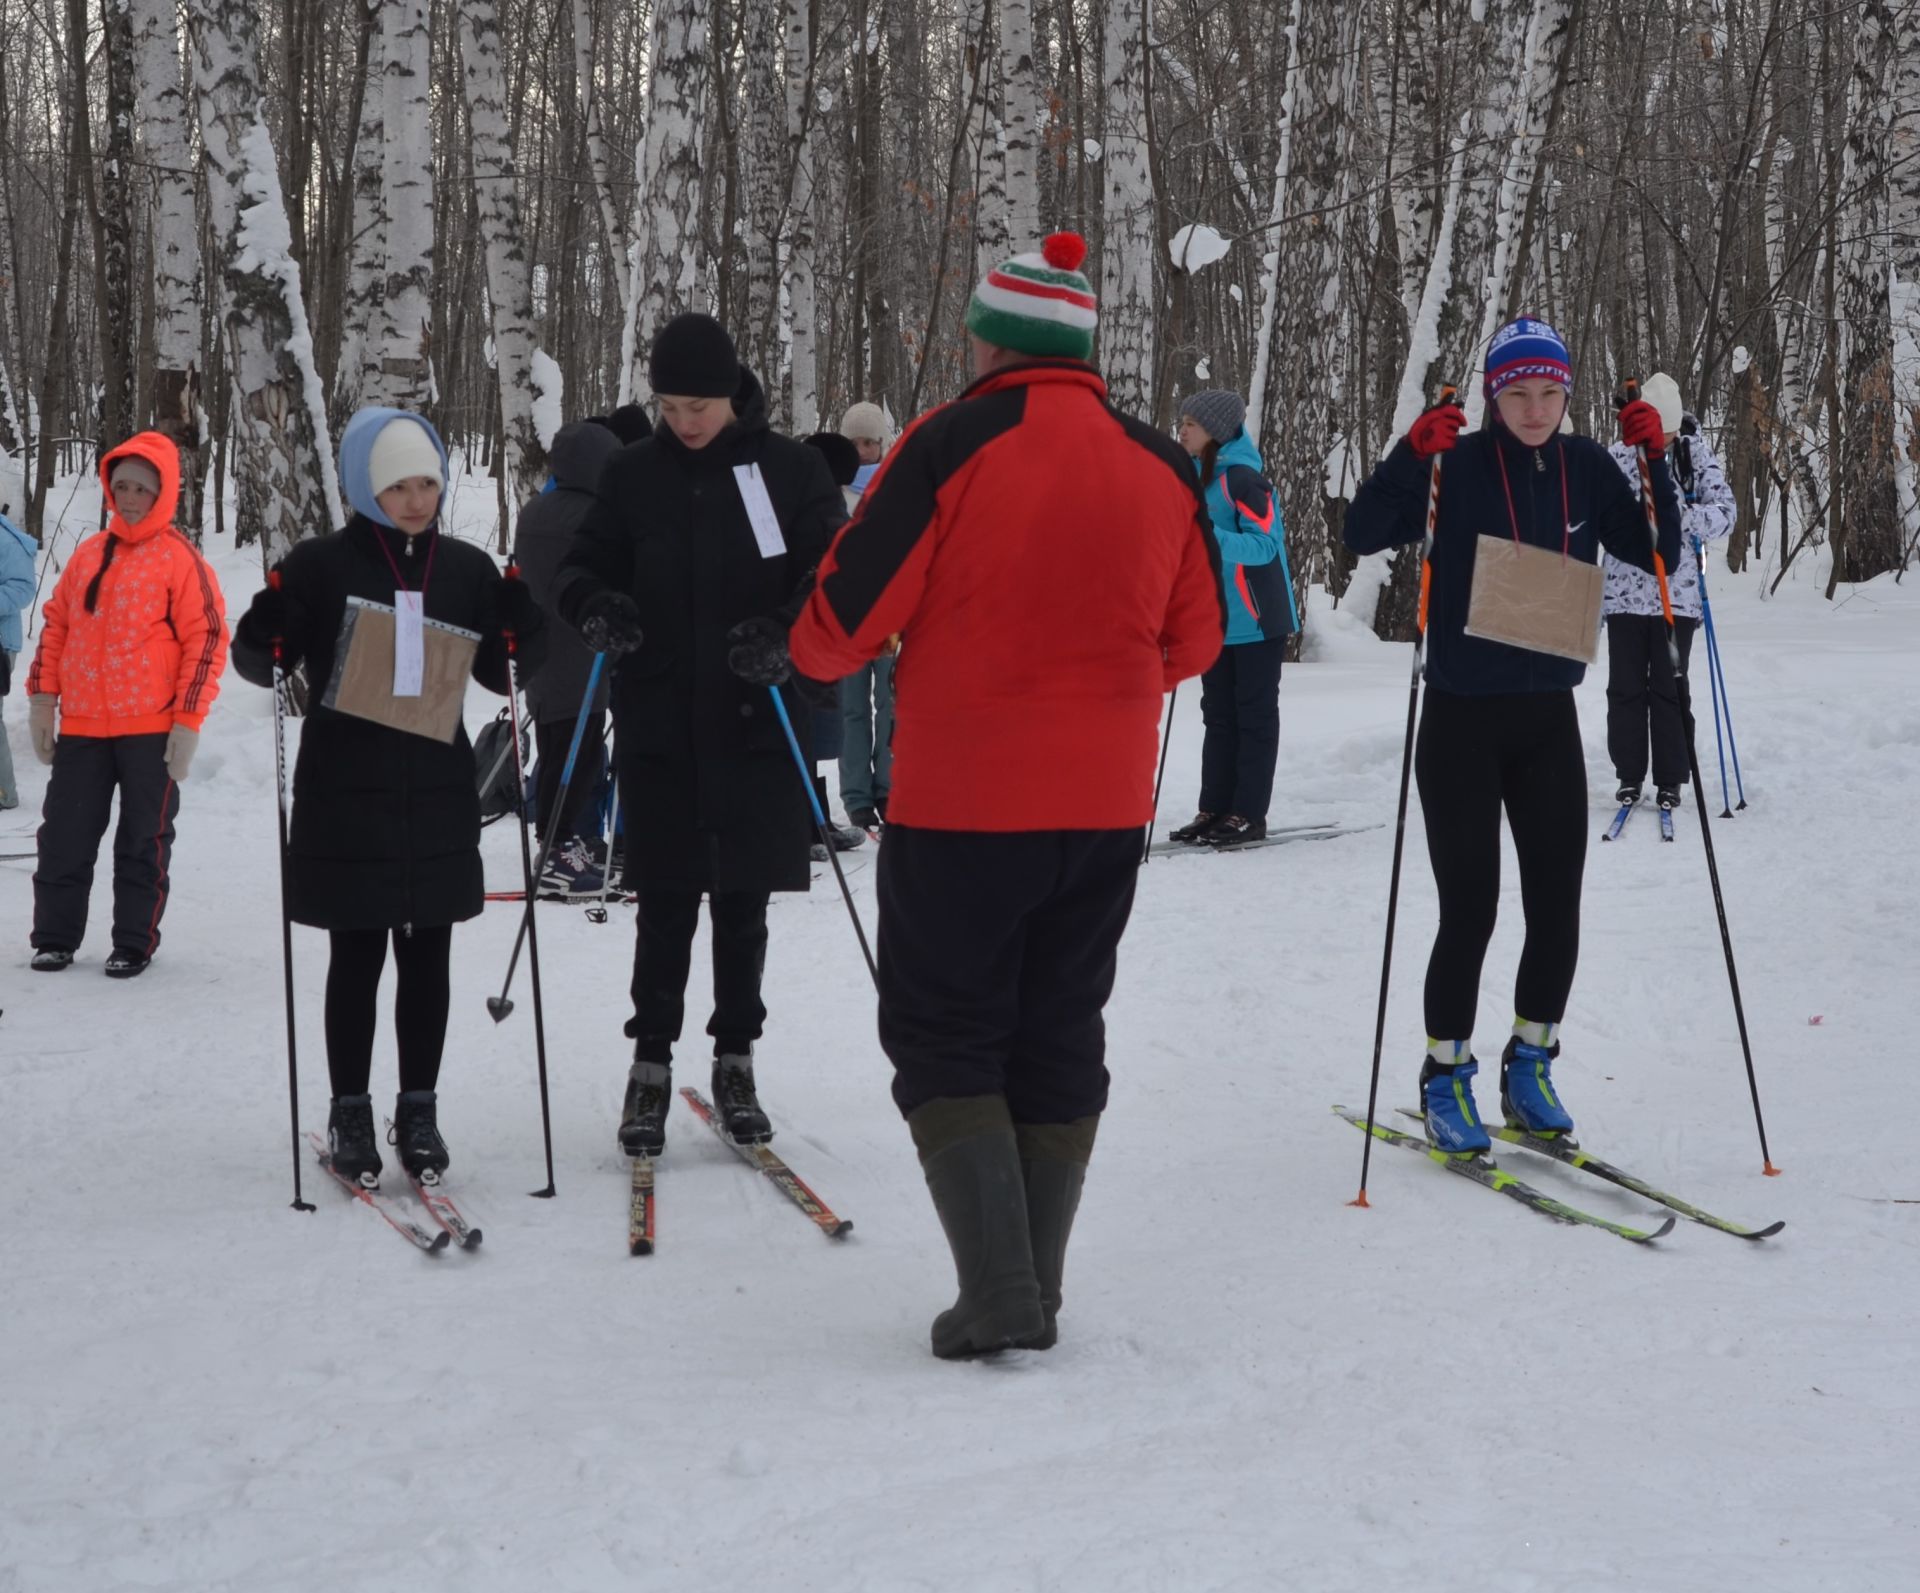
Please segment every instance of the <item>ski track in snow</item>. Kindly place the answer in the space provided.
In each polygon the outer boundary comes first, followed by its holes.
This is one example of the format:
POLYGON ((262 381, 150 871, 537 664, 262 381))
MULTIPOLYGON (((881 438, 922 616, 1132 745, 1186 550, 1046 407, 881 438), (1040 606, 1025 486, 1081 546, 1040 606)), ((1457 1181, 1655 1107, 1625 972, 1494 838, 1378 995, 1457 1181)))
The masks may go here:
MULTIPOLYGON (((0 1590, 709 1589, 752 1579, 837 1593, 1470 1588, 1498 1593, 1911 1590, 1919 1545, 1920 1387, 1913 1374, 1920 1205, 1907 1113, 1912 1077, 1920 592, 1884 580, 1828 606, 1811 571, 1764 604, 1753 580, 1720 574, 1714 588, 1750 808, 1714 830, 1778 1178, 1763 1179, 1691 795, 1670 848, 1647 813, 1605 847, 1604 667, 1580 691, 1592 812, 1582 957, 1560 1077, 1590 1147, 1724 1216, 1788 1229, 1754 1246, 1684 1223, 1654 1248, 1552 1224, 1397 1152, 1373 1157, 1370 1211, 1351 1209, 1363 1140, 1327 1107, 1364 1104, 1393 828, 1233 857, 1156 858, 1144 873, 1109 1023, 1114 1092, 1075 1236, 1058 1350, 960 1366, 928 1357, 927 1323, 952 1296, 951 1267, 873 1036, 871 990, 831 880, 773 914, 762 1081, 788 1160, 857 1230, 832 1246, 679 1107, 660 1174, 660 1252, 625 1254, 626 1163, 616 1150, 632 909, 600 928, 553 906, 540 912, 558 1199, 526 1199, 544 1180, 526 975, 507 1024, 488 1021, 518 914, 504 903, 458 931, 443 1107, 455 1199, 487 1236, 479 1253, 420 1256, 306 1163, 310 1215, 291 1213, 269 697, 229 674, 185 791, 164 949, 139 981, 104 981, 106 872, 77 967, 56 978, 26 972, 31 864, 1 864, 0 1048, 0 1590)), ((1330 625, 1286 680, 1275 823, 1392 820, 1408 655, 1330 625)), ((1415 802, 1392 986, 1382 1112, 1414 1099, 1421 977, 1435 910, 1415 802)), ((1480 1006, 1481 1106, 1492 1111, 1520 923, 1511 853, 1480 1006)), ((296 930, 303 1128, 324 1122, 323 936, 296 930)), ((1632 1221, 1645 1203, 1511 1148, 1502 1164, 1587 1209, 1632 1221)), ((1201 730, 1195 687, 1181 692, 1160 832, 1189 814, 1201 730)), ((0 830, 28 832, 44 786, 17 698, 5 715, 28 801, 0 830)), ((697 949, 680 1081, 706 1087, 704 949, 697 949)), ((517 836, 503 824, 484 835, 491 886, 518 884, 517 836)), ((214 553, 235 616, 258 581, 251 551, 214 553)), ((394 1067, 384 1034, 374 1084, 386 1112, 394 1067)), ((849 880, 872 932, 873 869, 849 880)), ((1703 691, 1700 756, 1719 795, 1703 691)))

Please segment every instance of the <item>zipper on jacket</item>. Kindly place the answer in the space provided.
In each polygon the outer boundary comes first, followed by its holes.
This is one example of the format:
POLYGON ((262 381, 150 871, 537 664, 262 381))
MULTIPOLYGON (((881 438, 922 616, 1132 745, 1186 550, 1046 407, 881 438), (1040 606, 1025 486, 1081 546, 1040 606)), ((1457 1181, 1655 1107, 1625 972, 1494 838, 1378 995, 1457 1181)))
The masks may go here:
POLYGON ((1537 473, 1545 473, 1546 467, 1543 451, 1537 447, 1533 450, 1535 469, 1537 473))

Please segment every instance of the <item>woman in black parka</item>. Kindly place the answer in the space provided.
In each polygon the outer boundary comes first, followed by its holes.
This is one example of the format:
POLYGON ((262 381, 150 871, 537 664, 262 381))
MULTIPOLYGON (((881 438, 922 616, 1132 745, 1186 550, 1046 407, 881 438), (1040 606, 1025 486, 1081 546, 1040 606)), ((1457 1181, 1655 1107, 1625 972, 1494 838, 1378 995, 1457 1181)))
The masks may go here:
MULTIPOLYGON (((622 813, 626 816, 626 883, 638 890, 638 927, 627 1036, 635 1041, 620 1142, 633 1156, 660 1154, 700 898, 707 895, 713 934, 713 1093, 727 1131, 740 1142, 765 1141, 772 1132, 755 1094, 751 1051, 767 1016, 761 998, 769 893, 809 887, 810 809, 768 689, 789 679, 784 639, 834 531, 845 519, 842 496, 817 452, 770 430, 763 392, 717 321, 691 313, 668 323, 650 350, 649 375, 661 417, 653 433, 616 453, 600 475, 598 497, 555 584, 556 609, 595 649, 619 656, 612 701, 622 813)), ((780 687, 803 747, 809 715, 789 683, 780 687)))
POLYGON ((484 901, 475 759, 464 726, 448 744, 324 707, 349 595, 392 607, 399 589, 422 593, 424 617, 481 634, 471 676, 491 692, 508 691, 507 630, 515 635, 521 669, 535 665, 546 643, 540 611, 521 582, 507 581, 482 549, 442 535, 438 522, 447 469, 445 448, 428 421, 406 411, 374 408, 356 412, 341 441, 342 482, 355 513, 345 531, 300 542, 278 566, 279 584, 260 590, 233 633, 232 659, 243 679, 271 687, 277 636, 287 670, 304 660, 310 693, 294 774, 288 881, 290 917, 331 934, 324 1027, 333 1097, 329 1128, 331 1162, 344 1176, 372 1184, 380 1171, 369 1089, 378 987, 390 937, 397 970, 395 1006, 400 1086, 394 1136, 408 1172, 436 1178, 449 1161, 437 1128, 435 1094, 448 1014, 451 927, 482 912, 484 901))

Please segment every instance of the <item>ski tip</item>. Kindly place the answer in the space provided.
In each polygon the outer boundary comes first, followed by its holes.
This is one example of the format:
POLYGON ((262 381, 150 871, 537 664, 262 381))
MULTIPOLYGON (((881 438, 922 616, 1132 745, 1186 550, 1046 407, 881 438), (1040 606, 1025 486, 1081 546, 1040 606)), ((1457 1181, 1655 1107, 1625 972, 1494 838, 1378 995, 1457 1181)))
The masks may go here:
POLYGON ((462 1241, 462 1248, 469 1251, 476 1250, 481 1245, 483 1237, 482 1231, 478 1229, 470 1229, 462 1241))
POLYGON ((435 1233, 427 1247, 429 1253, 437 1255, 446 1249, 451 1242, 451 1234, 444 1230, 435 1233))
POLYGON ((1638 1243, 1647 1243, 1661 1239, 1668 1235, 1675 1226, 1677 1219, 1673 1216, 1668 1216, 1658 1227, 1640 1234, 1637 1238, 1638 1243))

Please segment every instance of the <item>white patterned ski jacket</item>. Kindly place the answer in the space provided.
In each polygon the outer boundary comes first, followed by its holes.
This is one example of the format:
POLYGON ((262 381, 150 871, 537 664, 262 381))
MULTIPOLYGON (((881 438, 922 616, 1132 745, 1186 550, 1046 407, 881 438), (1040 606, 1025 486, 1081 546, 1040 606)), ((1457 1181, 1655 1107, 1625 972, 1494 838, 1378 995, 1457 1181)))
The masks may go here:
MULTIPOLYGON (((1729 535, 1735 522, 1736 500, 1706 439, 1696 434, 1676 436, 1669 446, 1669 463, 1676 483, 1682 490, 1682 550, 1677 569, 1668 578, 1674 615, 1699 620, 1702 612, 1700 571, 1693 544, 1696 539, 1703 544, 1729 535)), ((1608 554, 1604 560, 1603 614, 1660 616, 1662 612, 1657 582, 1653 576, 1608 554)), ((1636 451, 1616 441, 1609 451, 1638 493, 1639 477, 1636 451)))

